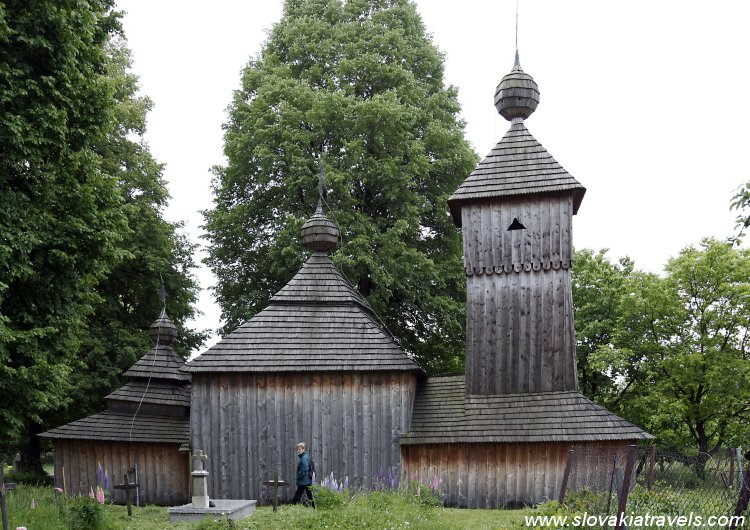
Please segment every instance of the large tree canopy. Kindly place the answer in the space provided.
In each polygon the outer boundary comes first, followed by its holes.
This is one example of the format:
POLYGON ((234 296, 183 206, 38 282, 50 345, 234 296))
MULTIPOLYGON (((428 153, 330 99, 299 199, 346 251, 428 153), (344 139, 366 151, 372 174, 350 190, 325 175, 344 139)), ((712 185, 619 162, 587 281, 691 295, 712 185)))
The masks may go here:
POLYGON ((110 131, 113 108, 112 87, 106 80, 107 60, 104 46, 116 26, 109 0, 64 0, 35 2, 15 1, 0 3, 0 213, 0 396, 0 444, 3 449, 16 442, 28 421, 40 421, 40 415, 61 406, 69 388, 70 360, 79 350, 81 329, 98 298, 94 288, 122 255, 119 245, 126 224, 115 179, 101 171, 97 147, 110 131))
POLYGON ((750 349, 748 333, 750 320, 750 251, 732 248, 730 244, 707 238, 697 247, 688 247, 666 264, 664 277, 632 270, 630 266, 618 267, 589 252, 579 253, 574 275, 578 293, 586 284, 592 289, 603 288, 598 304, 601 316, 576 302, 576 323, 579 345, 586 353, 584 368, 596 376, 589 381, 609 379, 597 388, 584 385, 583 390, 592 392, 594 398, 655 434, 660 443, 678 448, 689 446, 704 455, 723 445, 737 445, 750 434, 750 349))
MULTIPOLYGON (((120 383, 119 374, 150 346, 146 330, 160 310, 157 289, 161 273, 169 291, 168 311, 179 327, 192 315, 197 289, 191 276, 193 247, 177 231, 180 226, 165 221, 160 214, 168 198, 159 163, 155 163, 142 139, 149 100, 137 96, 137 80, 129 72, 128 50, 115 38, 121 31, 110 1, 65 1, 7 2, 0 4, 0 209, 0 357, 0 454, 20 447, 26 468, 39 470, 39 431, 93 411, 102 405, 102 398, 120 383)), ((196 346, 202 335, 183 328, 183 350, 196 346)))
POLYGON ((343 241, 332 258, 365 297, 406 349, 431 371, 462 370, 464 353, 465 281, 462 269, 460 236, 449 218, 446 200, 472 169, 477 159, 464 138, 455 89, 443 87, 443 59, 429 38, 412 2, 403 0, 287 0, 282 20, 274 27, 260 56, 248 64, 231 106, 224 140, 228 166, 215 169, 214 208, 206 213, 210 265, 218 279, 216 294, 229 330, 264 308, 270 296, 292 278, 306 255, 299 239, 300 226, 314 211, 318 195, 316 175, 322 154, 325 160, 327 184, 326 211, 341 227, 343 241))
POLYGON ((186 328, 185 321, 194 316, 198 287, 192 275, 195 264, 192 258, 195 248, 179 231, 181 225, 164 220, 161 213, 169 198, 166 183, 162 177, 163 166, 155 161, 143 140, 147 113, 151 107, 150 99, 138 95, 138 78, 130 72, 130 53, 123 40, 117 39, 107 46, 108 63, 107 78, 114 90, 115 107, 113 117, 116 125, 99 145, 102 171, 117 178, 127 228, 118 246, 123 250, 123 257, 98 284, 96 290, 100 298, 87 322, 77 368, 71 375, 73 383, 72 406, 62 418, 59 412, 51 422, 55 426, 65 419, 72 419, 101 410, 106 395, 123 383, 122 374, 152 346, 146 331, 161 311, 161 302, 157 296, 161 276, 167 289, 167 313, 179 328, 179 339, 175 346, 183 355, 200 345, 205 335, 186 328))

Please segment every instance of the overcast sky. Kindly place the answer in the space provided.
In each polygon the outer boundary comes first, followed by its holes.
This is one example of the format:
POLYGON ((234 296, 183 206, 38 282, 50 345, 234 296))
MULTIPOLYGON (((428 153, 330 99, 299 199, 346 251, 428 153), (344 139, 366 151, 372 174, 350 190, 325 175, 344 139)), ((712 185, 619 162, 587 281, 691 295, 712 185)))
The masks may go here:
MULTIPOLYGON (((719 0, 709 2, 652 0, 604 1, 521 0, 518 41, 522 68, 537 81, 542 95, 538 110, 525 122, 531 134, 588 190, 574 222, 575 248, 609 248, 611 258, 629 255, 639 268, 660 273, 667 259, 706 236, 725 238, 734 232, 734 214, 727 208, 737 186, 750 179, 746 158, 750 141, 750 2, 719 0)), ((165 217, 184 221, 191 240, 202 243, 200 211, 211 207, 210 166, 223 163, 221 124, 245 63, 260 52, 269 30, 281 17, 282 0, 237 0, 189 1, 119 0, 118 9, 125 11, 124 26, 143 94, 154 100, 146 138, 156 159, 166 164, 165 173, 172 199, 165 217)), ((417 5, 428 32, 445 58, 445 83, 457 86, 468 139, 480 156, 485 156, 510 127, 493 106, 494 87, 512 67, 515 48, 515 0, 418 0, 417 5)), ((208 289, 214 280, 204 269, 198 275, 204 290, 198 308, 205 313, 196 326, 215 329, 220 325, 220 313, 208 289)))

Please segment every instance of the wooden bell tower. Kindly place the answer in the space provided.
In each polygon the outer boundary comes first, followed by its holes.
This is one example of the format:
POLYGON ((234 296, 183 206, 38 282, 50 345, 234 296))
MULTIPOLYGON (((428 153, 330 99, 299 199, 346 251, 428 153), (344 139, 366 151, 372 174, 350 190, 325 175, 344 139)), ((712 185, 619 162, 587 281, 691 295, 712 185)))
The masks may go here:
POLYGON ((468 394, 488 395, 577 390, 577 381, 570 268, 573 256, 572 217, 576 213, 586 190, 529 133, 523 122, 536 110, 539 99, 537 82, 522 70, 516 53, 515 63, 511 72, 503 78, 496 90, 495 104, 500 114, 511 122, 510 130, 448 200, 454 221, 463 231, 464 264, 467 277, 467 349, 466 388, 468 394))

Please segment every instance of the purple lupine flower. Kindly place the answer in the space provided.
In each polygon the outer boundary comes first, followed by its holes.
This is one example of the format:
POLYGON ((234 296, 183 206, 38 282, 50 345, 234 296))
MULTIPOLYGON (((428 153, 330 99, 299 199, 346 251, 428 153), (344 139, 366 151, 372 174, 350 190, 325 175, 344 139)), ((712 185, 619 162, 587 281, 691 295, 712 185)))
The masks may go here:
POLYGON ((105 490, 109 489, 109 479, 107 470, 105 468, 103 478, 103 483, 102 485, 105 490))
POLYGON ((98 462, 97 475, 97 484, 101 486, 103 479, 103 469, 100 462, 99 464, 98 462))

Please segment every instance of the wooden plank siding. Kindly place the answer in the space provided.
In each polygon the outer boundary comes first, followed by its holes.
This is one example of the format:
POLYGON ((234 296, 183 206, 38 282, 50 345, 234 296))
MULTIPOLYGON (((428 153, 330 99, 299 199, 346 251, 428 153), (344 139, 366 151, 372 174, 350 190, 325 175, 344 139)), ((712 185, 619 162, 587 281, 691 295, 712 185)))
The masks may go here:
POLYGON ((464 263, 467 276, 467 364, 466 383, 469 394, 498 394, 571 390, 577 389, 570 268, 573 256, 572 237, 573 198, 570 192, 516 198, 490 199, 481 203, 467 204, 462 207, 464 252, 464 263), (526 229, 507 231, 514 218, 518 218, 526 229))
MULTIPOLYGON (((397 477, 400 465, 399 434, 408 431, 416 386, 416 373, 385 371, 381 372, 275 373, 193 373, 191 424, 192 448, 206 451, 209 476, 209 495, 214 498, 255 499, 261 504, 266 503, 268 495, 261 483, 273 477, 274 470, 279 472, 279 477, 294 485, 297 461, 295 443, 304 440, 315 463, 319 479, 332 473, 337 480, 348 476, 351 485, 369 487, 374 477, 391 469, 397 477)), ((294 487, 279 490, 289 500, 294 492, 294 487)))
POLYGON ((577 390, 570 270, 559 268, 530 273, 481 275, 469 276, 467 280, 467 353, 466 384, 470 394, 497 394, 577 390))
POLYGON ((515 272, 569 268, 573 256, 572 233, 572 218, 573 204, 571 193, 540 195, 521 198, 490 199, 484 202, 464 205, 462 209, 462 224, 465 271, 467 275, 484 274, 499 274, 515 272), (525 229, 507 231, 515 217, 523 224, 525 229))
MULTIPOLYGON (((546 500, 557 498, 571 444, 565 443, 451 443, 445 444, 401 445, 402 481, 416 480, 424 484, 438 483, 440 494, 448 506, 454 507, 491 509, 524 505, 533 505, 546 500)), ((581 459, 581 465, 574 467, 568 482, 569 490, 606 483, 611 475, 611 457, 603 457, 598 460, 589 458, 581 459)), ((618 462, 622 463, 629 444, 621 442, 593 442, 575 445, 577 451, 583 449, 582 453, 589 455, 586 449, 593 450, 600 454, 617 454, 618 462)))
POLYGON ((188 453, 178 451, 180 444, 137 443, 64 439, 53 440, 55 485, 62 488, 63 466, 65 471, 65 490, 72 495, 87 495, 90 488, 97 487, 97 471, 99 463, 107 471, 109 478, 108 498, 112 498, 117 503, 125 503, 124 491, 112 489, 114 485, 122 483, 124 474, 136 463, 138 468, 140 489, 139 496, 141 504, 177 505, 189 502, 189 470, 188 453))

